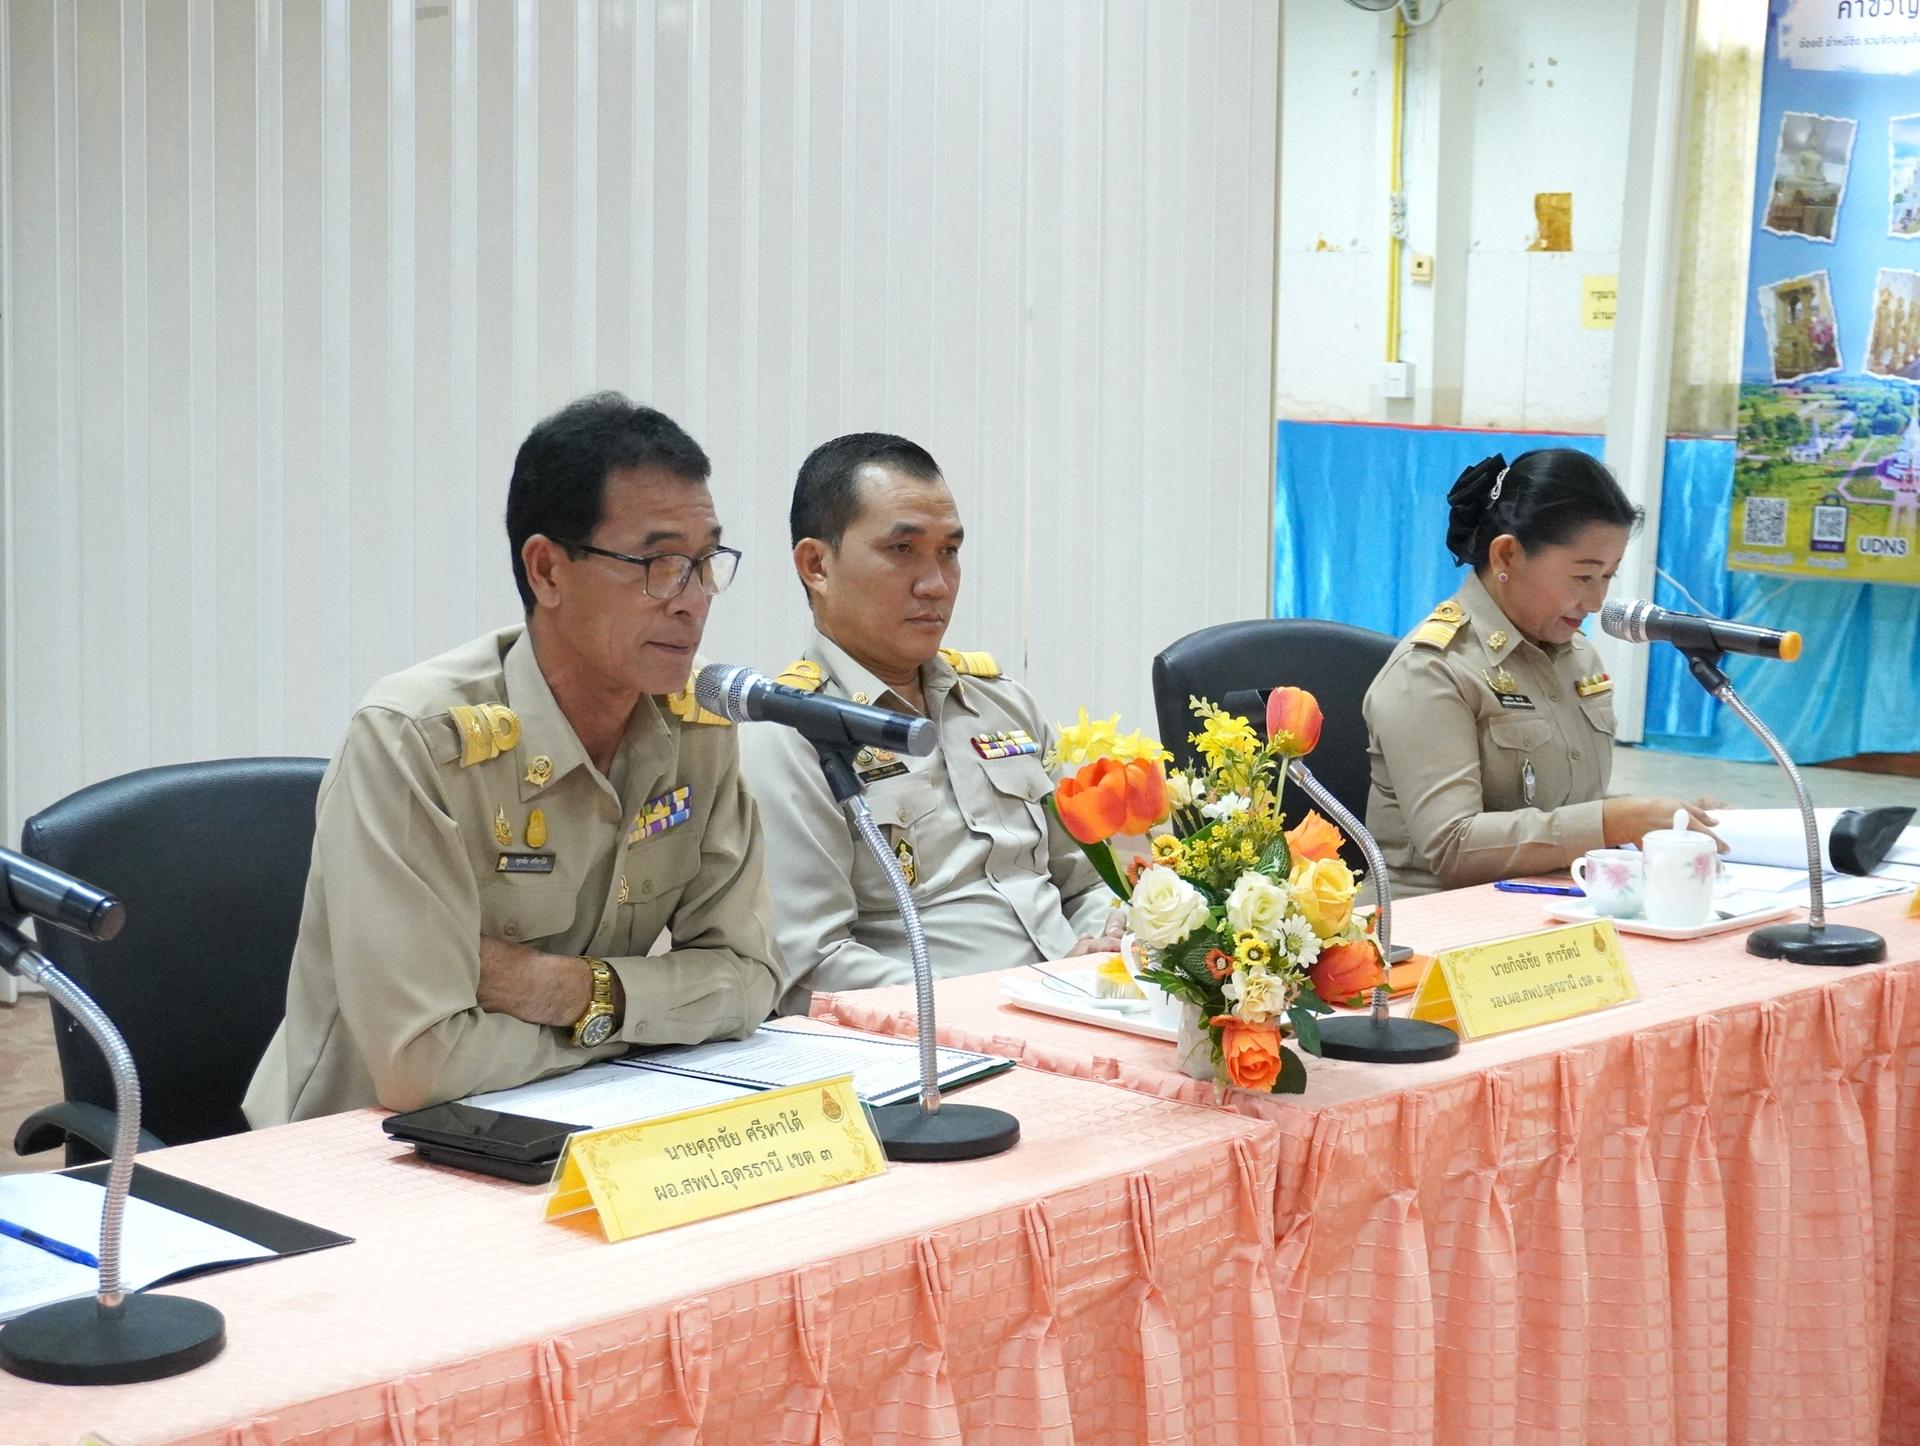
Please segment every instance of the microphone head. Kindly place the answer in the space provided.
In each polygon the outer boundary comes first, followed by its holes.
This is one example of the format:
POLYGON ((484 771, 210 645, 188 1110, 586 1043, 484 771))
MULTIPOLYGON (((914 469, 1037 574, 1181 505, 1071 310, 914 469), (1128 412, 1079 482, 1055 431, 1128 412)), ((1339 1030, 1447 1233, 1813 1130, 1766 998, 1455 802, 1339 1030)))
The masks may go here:
POLYGON ((760 676, 744 666, 721 664, 708 664, 700 669, 693 678, 694 699, 701 708, 737 723, 749 720, 744 704, 745 689, 760 676))
POLYGON ((1624 641, 1643 643, 1648 641, 1644 628, 1646 617, 1654 605, 1644 600, 1609 599, 1604 604, 1600 615, 1601 629, 1609 635, 1624 641))

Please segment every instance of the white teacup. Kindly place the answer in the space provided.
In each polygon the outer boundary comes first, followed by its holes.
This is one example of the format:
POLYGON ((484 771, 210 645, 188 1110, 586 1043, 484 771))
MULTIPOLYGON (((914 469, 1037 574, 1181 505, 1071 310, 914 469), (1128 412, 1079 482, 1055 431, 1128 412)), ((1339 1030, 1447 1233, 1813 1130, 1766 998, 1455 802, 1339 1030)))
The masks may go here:
POLYGON ((1581 887, 1593 912, 1597 915, 1636 917, 1644 911, 1645 856, 1634 849, 1593 849, 1573 862, 1571 872, 1577 885, 1581 887))
POLYGON ((1718 872, 1717 846, 1711 836, 1688 827, 1689 817, 1683 810, 1675 815, 1674 828, 1649 832, 1642 841, 1645 860, 1644 914, 1649 922, 1676 927, 1688 927, 1708 923, 1714 916, 1714 895, 1718 872))
POLYGON ((1139 945, 1131 933, 1122 935, 1119 950, 1130 974, 1134 975, 1147 1000, 1149 1019, 1156 1024, 1169 1029, 1178 1027, 1184 1002, 1167 993, 1155 984, 1138 978, 1139 971, 1149 966, 1148 951, 1139 945))

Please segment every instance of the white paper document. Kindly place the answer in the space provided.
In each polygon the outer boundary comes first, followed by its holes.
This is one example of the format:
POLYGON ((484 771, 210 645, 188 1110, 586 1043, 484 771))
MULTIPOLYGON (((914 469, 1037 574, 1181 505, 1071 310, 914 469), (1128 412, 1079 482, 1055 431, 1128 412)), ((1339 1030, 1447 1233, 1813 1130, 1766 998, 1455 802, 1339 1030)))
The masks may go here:
POLYGON ((650 1070, 625 1069, 610 1061, 520 1087, 471 1096, 468 1104, 505 1113, 595 1129, 674 1114, 757 1092, 752 1086, 650 1070))
MULTIPOLYGON (((1716 902, 1723 908, 1730 907, 1728 900, 1740 904, 1756 895, 1809 908, 1811 903, 1807 869, 1722 861, 1722 882, 1716 890, 1716 902)), ((1828 872, 1824 875, 1823 900, 1827 907, 1837 907, 1902 891, 1911 886, 1905 879, 1881 873, 1865 877, 1828 872)))
MULTIPOLYGON (((856 1092, 867 1104, 881 1106, 918 1097, 918 1045, 916 1041, 767 1024, 746 1039, 664 1049, 617 1062, 622 1065, 652 1071, 670 1071, 776 1089, 851 1073, 856 1092)), ((943 1047, 937 1051, 938 1080, 948 1086, 1009 1068, 1011 1062, 1000 1057, 943 1047)))
MULTIPOLYGON (((185 1271, 208 1266, 271 1257, 275 1252, 250 1240, 175 1211, 132 1197, 127 1200, 122 1236, 121 1274, 124 1288, 137 1290, 185 1271)), ((0 1175, 0 1218, 52 1239, 97 1255, 106 1193, 102 1187, 56 1173, 0 1175)), ((37 1246, 0 1235, 0 1321, 38 1306, 96 1293, 98 1271, 64 1259, 37 1246)))

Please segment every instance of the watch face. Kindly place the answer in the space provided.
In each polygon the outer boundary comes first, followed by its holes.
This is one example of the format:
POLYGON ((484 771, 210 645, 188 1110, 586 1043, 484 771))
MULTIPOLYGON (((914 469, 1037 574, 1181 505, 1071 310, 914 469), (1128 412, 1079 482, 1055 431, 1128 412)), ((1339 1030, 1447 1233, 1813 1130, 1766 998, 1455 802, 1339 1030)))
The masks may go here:
POLYGON ((582 1029, 580 1041, 583 1046, 591 1047, 603 1044, 609 1039, 614 1031, 614 1019, 610 1013, 602 1013, 588 1020, 582 1029))

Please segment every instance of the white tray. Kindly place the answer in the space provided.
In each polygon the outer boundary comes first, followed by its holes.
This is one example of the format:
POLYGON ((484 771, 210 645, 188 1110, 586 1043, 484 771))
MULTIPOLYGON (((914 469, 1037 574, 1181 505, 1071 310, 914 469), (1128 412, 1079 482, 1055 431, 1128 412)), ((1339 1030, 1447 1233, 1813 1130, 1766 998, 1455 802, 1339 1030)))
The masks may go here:
MULTIPOLYGON (((1612 917, 1618 931, 1671 940, 1688 940, 1746 928, 1795 913, 1797 906, 1790 901, 1748 895, 1715 899, 1716 918, 1703 924, 1688 926, 1664 925, 1633 917, 1612 917)), ((1565 922, 1588 922, 1597 916, 1584 900, 1566 899, 1550 902, 1545 910, 1548 918, 1565 922)))
POLYGON ((1133 1009, 1123 1008, 1128 1001, 1099 1001, 1091 997, 1093 970, 1051 970, 1056 979, 1070 983, 1056 983, 1031 970, 1012 974, 1002 982, 1003 999, 1019 1008, 1167 1042, 1176 1040, 1176 1028, 1154 1022, 1144 1001, 1132 1001, 1133 1009), (1088 990, 1087 995, 1075 991, 1074 984, 1088 990))

